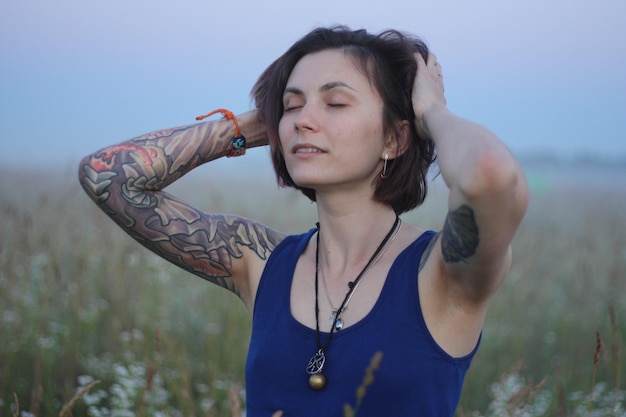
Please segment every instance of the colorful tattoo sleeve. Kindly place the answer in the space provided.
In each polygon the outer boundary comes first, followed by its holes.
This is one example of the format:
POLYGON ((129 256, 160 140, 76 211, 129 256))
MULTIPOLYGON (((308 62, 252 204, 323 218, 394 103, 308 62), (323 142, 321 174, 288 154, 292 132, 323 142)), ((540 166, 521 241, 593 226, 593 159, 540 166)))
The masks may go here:
POLYGON ((171 183, 199 164, 214 157, 223 146, 221 136, 216 134, 217 140, 210 142, 196 139, 202 133, 211 134, 197 131, 203 127, 196 125, 190 134, 191 127, 173 129, 157 132, 117 145, 109 147, 83 159, 79 171, 80 182, 87 194, 121 227, 137 241, 160 256, 197 275, 232 291, 238 293, 231 279, 233 258, 242 258, 244 246, 248 248, 260 258, 264 260, 280 241, 283 235, 256 222, 235 215, 208 214, 194 208, 162 190, 166 185, 171 183))

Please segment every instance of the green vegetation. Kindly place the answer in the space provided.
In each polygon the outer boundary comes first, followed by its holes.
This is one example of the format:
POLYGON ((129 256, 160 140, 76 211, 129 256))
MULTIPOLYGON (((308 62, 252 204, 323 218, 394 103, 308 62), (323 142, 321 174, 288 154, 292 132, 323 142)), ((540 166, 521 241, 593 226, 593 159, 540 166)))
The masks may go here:
MULTIPOLYGON (((244 368, 250 325, 247 312, 235 296, 186 273, 151 254, 120 231, 80 190, 72 170, 62 173, 2 173, 0 185, 0 416, 238 416, 243 411, 244 368)), ((618 187, 545 182, 533 192, 530 209, 514 243, 514 264, 510 275, 493 302, 487 320, 480 349, 469 372, 458 413, 458 417, 526 416, 626 416, 624 335, 626 331, 626 188, 624 179, 618 187)), ((315 207, 295 192, 247 185, 237 180, 202 194, 208 171, 202 171, 175 191, 207 210, 251 216, 290 233, 314 226, 315 207)), ((424 208, 403 217, 406 222, 437 228, 443 220, 445 196, 436 186, 424 208)), ((375 383, 375 367, 369 370, 367 384, 375 383)), ((355 387, 356 400, 366 389, 355 387)))

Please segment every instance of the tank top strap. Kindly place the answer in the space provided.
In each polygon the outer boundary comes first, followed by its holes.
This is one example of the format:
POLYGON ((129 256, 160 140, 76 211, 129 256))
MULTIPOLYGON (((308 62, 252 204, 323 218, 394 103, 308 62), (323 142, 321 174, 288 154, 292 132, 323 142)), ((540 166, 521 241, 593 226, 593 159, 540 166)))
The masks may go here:
MULTIPOLYGON (((268 259, 261 278, 255 299, 258 301, 263 299, 262 294, 266 293, 273 294, 270 298, 276 307, 284 308, 285 304, 289 310, 290 293, 293 274, 297 263, 301 255, 317 228, 313 228, 304 233, 296 235, 290 235, 278 244, 268 259)), ((253 315, 256 315, 258 302, 255 302, 254 312, 253 315)))

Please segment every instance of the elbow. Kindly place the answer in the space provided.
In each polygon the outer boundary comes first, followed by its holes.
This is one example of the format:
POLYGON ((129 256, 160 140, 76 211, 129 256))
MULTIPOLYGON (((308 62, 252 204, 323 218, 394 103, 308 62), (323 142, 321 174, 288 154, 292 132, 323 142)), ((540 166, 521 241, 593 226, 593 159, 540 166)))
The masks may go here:
POLYGON ((92 200, 98 204, 100 204, 107 200, 110 193, 110 188, 113 183, 113 179, 117 174, 111 170, 111 166, 95 154, 85 156, 79 163, 78 168, 78 180, 83 189, 92 200))
POLYGON ((90 184, 92 184, 97 181, 99 171, 103 171, 101 164, 99 164, 99 161, 95 154, 89 154, 81 159, 79 163, 77 173, 79 182, 83 188, 87 191, 90 184))
POLYGON ((514 216, 521 220, 525 213, 528 206, 529 193, 525 174, 518 161, 506 150, 487 151, 478 156, 473 172, 468 175, 461 186, 462 192, 469 201, 487 198, 494 198, 500 201, 508 201, 511 205, 514 216))
POLYGON ((498 192, 516 187, 519 183, 520 179, 520 172, 519 165, 513 157, 501 150, 487 150, 477 155, 474 163, 472 172, 469 172, 463 185, 465 192, 469 195, 478 195, 487 192, 498 192))
POLYGON ((98 202, 97 193, 96 181, 97 173, 94 169, 92 163, 93 159, 93 155, 87 155, 81 159, 78 165, 77 173, 78 181, 82 188, 93 201, 98 202))
POLYGON ((91 155, 87 155, 81 159, 77 167, 77 178, 79 183, 84 190, 87 191, 86 185, 89 181, 90 176, 91 173, 89 169, 90 163, 91 155))
POLYGON ((89 164, 91 157, 89 154, 81 159, 77 167, 77 179, 83 188, 86 180, 87 171, 86 173, 86 168, 89 164))

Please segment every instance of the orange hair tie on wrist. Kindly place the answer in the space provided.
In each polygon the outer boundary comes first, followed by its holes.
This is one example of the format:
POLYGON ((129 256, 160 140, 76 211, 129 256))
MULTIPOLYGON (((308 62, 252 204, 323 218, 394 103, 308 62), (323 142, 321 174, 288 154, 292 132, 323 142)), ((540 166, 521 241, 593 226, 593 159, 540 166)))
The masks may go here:
POLYGON ((231 157, 244 155, 246 151, 246 140, 245 136, 241 133, 238 121, 235 115, 229 110, 220 108, 212 111, 207 114, 201 116, 197 116, 196 120, 200 121, 217 113, 221 113, 224 118, 228 120, 233 120, 235 127, 235 136, 232 137, 231 142, 228 149, 227 157, 231 157))

